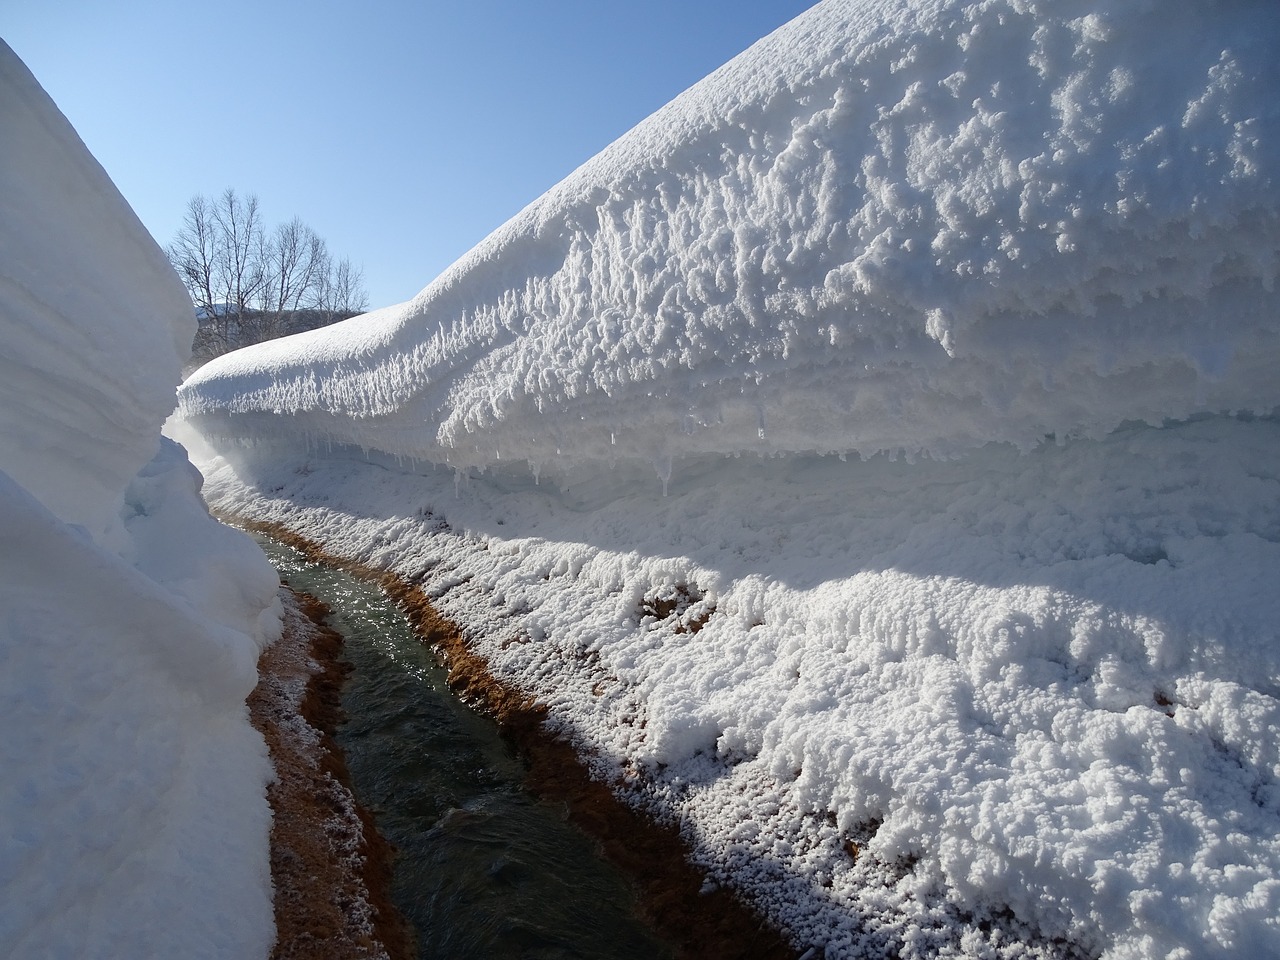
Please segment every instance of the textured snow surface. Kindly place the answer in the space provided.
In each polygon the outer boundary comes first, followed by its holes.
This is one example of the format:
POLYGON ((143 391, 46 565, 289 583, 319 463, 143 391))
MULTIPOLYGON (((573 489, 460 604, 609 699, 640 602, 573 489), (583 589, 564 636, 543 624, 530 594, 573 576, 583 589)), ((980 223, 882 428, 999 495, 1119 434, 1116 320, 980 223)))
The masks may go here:
POLYGON ((1024 956, 1010 941, 1035 943, 1042 956, 1270 957, 1280 939, 1280 524, 1280 423, 1215 418, 1158 429, 1141 427, 1027 452, 993 445, 952 463, 821 457, 705 459, 678 468, 665 499, 648 470, 584 473, 564 494, 503 471, 461 481, 446 469, 415 474, 353 450, 318 456, 262 443, 206 464, 206 494, 223 507, 286 524, 334 551, 419 581, 445 614, 465 625, 497 674, 550 704, 553 724, 580 742, 601 778, 633 785, 640 799, 681 824, 716 877, 746 890, 797 939, 834 957, 885 956, 885 943, 900 943, 904 956, 1024 956))
POLYGON ((921 451, 947 456, 993 439, 1033 445, 1049 432, 1097 437, 1128 418, 1156 422, 1206 409, 1270 410, 1280 402, 1272 287, 1278 264, 1280 12, 1272 2, 1193 3, 1173 16, 1159 3, 893 2, 822 3, 682 95, 526 209, 408 303, 222 359, 197 372, 181 394, 184 415, 213 419, 209 432, 300 432, 464 467, 520 458, 543 467, 582 460, 638 457, 654 461, 696 452, 921 451))
POLYGON ((257 653, 279 630, 276 576, 252 541, 212 520, 199 494, 201 478, 179 446, 159 436, 194 326, 190 302, 156 246, 56 108, 7 45, 0 45, 0 484, 0 834, 0 956, 19 958, 109 957, 265 958, 274 940, 267 842, 270 818, 264 790, 271 773, 262 739, 249 725, 244 699, 255 682, 257 653))
POLYGON ((715 879, 743 889, 812 956, 1205 958, 1274 956, 1280 941, 1280 397, 1280 325, 1273 286, 1280 255, 1280 10, 1273 3, 847 2, 828 0, 723 67, 540 198, 407 304, 218 359, 182 387, 177 432, 199 444, 210 496, 226 508, 285 523, 333 550, 417 579, 471 632, 498 675, 537 694, 602 777, 682 826, 715 879))

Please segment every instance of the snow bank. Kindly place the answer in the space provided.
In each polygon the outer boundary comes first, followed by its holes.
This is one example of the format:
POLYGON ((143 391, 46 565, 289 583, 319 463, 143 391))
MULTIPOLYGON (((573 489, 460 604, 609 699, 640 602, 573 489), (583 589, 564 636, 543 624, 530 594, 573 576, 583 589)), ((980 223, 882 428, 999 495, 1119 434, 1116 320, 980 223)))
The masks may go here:
POLYGON ((415 579, 472 632, 497 673, 548 703, 552 725, 577 741, 599 775, 683 826, 715 880, 739 887, 816 956, 1206 958, 1268 956, 1280 940, 1280 452, 1280 325, 1273 288, 1280 252, 1280 13, 1272 3, 1200 3, 1176 12, 1148 2, 825 2, 708 77, 530 206, 407 304, 215 360, 182 387, 180 413, 215 448, 206 466, 209 494, 227 508, 286 524, 336 551, 415 579))
POLYGON ((576 484, 568 496, 494 472, 456 484, 451 470, 414 473, 346 449, 323 456, 261 444, 207 464, 206 494, 223 507, 286 525, 341 555, 399 571, 467 629, 496 674, 549 704, 553 725, 579 743, 599 776, 683 825, 715 880, 741 888, 798 943, 830 958, 900 956, 1213 958, 1270 956, 1280 936, 1280 560, 1280 425, 1216 417, 1160 429, 1130 427, 1103 439, 1019 451, 995 445, 953 462, 802 457, 685 462, 666 495, 622 469, 576 484))
POLYGON ((180 447, 159 435, 195 325, 189 300, 157 247, 56 108, 12 51, 0 45, 0 340, 0 654, 1 778, 0 783, 0 954, 13 957, 124 956, 266 957, 274 940, 267 841, 270 819, 264 787, 271 774, 261 737, 249 726, 244 700, 256 680, 256 655, 280 628, 275 575, 251 540, 212 521, 199 495, 201 479, 180 447))
POLYGON ((884 2, 823 3, 682 95, 533 204, 406 304, 223 359, 202 369, 182 391, 182 413, 219 434, 297 432, 460 466, 667 457, 706 452, 907 451, 949 455, 994 439, 1030 446, 1047 434, 1099 436, 1126 420, 1160 421, 1204 410, 1272 410, 1280 401, 1272 288, 1277 269, 1277 13, 1270 3, 1201 3, 1172 17, 1156 3, 884 2))
POLYGON ((12 476, 62 519, 85 527, 96 538, 118 531, 121 494, 127 483, 155 452, 157 423, 173 405, 173 392, 195 331, 195 317, 184 289, 161 252, 72 129, 20 61, 7 50, 0 62, 0 116, 4 117, 5 143, 0 155, 0 223, 0 275, 5 303, 0 374, 6 401, 0 409, 0 459, 12 476))

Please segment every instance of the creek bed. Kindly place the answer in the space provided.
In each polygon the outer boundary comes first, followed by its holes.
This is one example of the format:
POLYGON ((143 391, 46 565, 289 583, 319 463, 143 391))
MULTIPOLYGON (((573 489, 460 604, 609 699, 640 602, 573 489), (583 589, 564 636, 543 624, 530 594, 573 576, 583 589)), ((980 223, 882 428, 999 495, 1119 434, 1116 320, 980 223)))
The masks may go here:
POLYGON ((342 705, 347 717, 334 736, 345 753, 355 795, 373 813, 379 830, 399 851, 394 864, 393 900, 415 929, 419 958, 497 957, 536 960, 652 960, 673 954, 634 914, 635 896, 626 878, 599 856, 595 843, 566 820, 563 808, 539 801, 523 788, 524 766, 491 719, 472 710, 449 690, 445 673, 396 608, 375 585, 307 559, 291 548, 260 536, 257 540, 292 588, 316 596, 333 610, 327 624, 345 637, 344 657, 353 667, 343 688, 342 705))

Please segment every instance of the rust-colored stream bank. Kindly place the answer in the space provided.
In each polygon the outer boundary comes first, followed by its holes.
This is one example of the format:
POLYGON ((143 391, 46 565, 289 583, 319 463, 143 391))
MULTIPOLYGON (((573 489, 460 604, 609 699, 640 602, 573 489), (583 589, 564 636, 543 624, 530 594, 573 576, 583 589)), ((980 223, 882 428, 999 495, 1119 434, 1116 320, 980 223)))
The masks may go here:
MULTIPOLYGON (((230 516, 223 519, 293 546, 310 558, 376 581, 405 611, 423 641, 434 648, 447 666, 450 685, 463 697, 488 711, 523 754, 528 764, 527 787, 542 799, 564 804, 572 821, 598 842, 607 857, 630 877, 637 887, 645 920, 684 957, 705 960, 789 960, 796 952, 749 908, 724 889, 703 893, 703 875, 687 862, 685 845, 676 828, 660 826, 617 799, 606 785, 592 779, 570 745, 549 734, 544 725, 545 708, 527 696, 494 680, 482 658, 472 654, 457 626, 441 617, 421 590, 396 576, 334 556, 280 525, 230 516)), ((325 956, 299 953, 280 956, 325 956)), ((349 953, 354 957, 377 954, 349 953)))
POLYGON ((259 657, 259 683, 248 699, 252 723, 264 735, 277 777, 267 790, 273 814, 270 847, 277 938, 272 960, 410 960, 414 955, 411 930, 389 900, 392 851, 352 795, 343 757, 331 734, 341 720, 340 691, 345 670, 340 660, 342 637, 322 624, 328 608, 313 598, 282 588, 285 616, 283 636, 259 657))

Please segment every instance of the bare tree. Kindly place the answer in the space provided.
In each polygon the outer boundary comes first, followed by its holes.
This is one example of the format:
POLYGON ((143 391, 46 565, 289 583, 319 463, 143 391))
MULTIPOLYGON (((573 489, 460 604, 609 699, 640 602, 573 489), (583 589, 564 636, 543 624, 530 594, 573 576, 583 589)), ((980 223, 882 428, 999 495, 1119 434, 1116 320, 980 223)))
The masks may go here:
POLYGON ((252 195, 243 200, 236 195, 234 189, 228 188, 212 207, 214 220, 222 239, 220 247, 221 275, 224 283, 223 296, 238 321, 243 321, 255 305, 264 282, 264 268, 262 260, 264 245, 262 225, 257 197, 252 195))
POLYGON ((330 259, 325 241, 296 217, 277 227, 266 245, 263 257, 265 280, 262 299, 262 313, 259 326, 259 339, 269 339, 287 333, 288 320, 314 298, 330 259))
POLYGON ((221 290, 220 264, 221 260, 219 232, 208 201, 200 194, 189 200, 181 230, 167 251, 170 260, 184 282, 195 306, 202 328, 207 330, 206 336, 226 350, 231 342, 225 305, 215 294, 215 289, 221 290))
POLYGON ((212 202, 199 195, 189 201, 181 229, 167 251, 173 265, 186 284, 201 322, 192 351, 204 361, 230 349, 348 317, 365 310, 368 302, 361 271, 345 258, 335 261, 322 238, 296 217, 267 234, 256 196, 240 197, 230 188, 212 202))
POLYGON ((363 274, 361 269, 353 265, 348 257, 335 262, 330 259, 326 262, 317 291, 316 306, 326 324, 364 312, 368 306, 368 296, 363 284, 363 274))
POLYGON ((212 356, 243 343, 264 281, 262 224, 256 197, 240 198, 231 188, 212 202, 199 194, 189 201, 182 228, 168 250, 169 258, 188 288, 201 323, 196 345, 200 352, 212 356))

